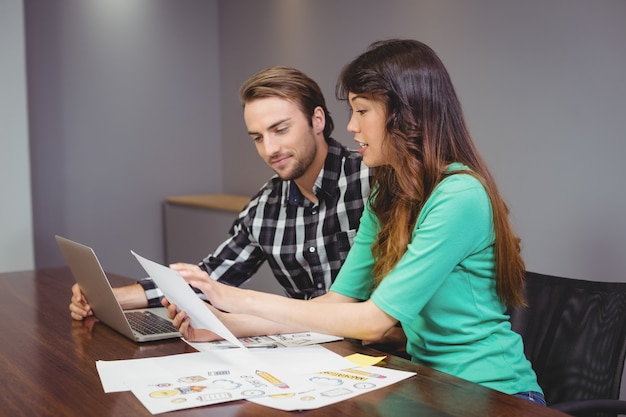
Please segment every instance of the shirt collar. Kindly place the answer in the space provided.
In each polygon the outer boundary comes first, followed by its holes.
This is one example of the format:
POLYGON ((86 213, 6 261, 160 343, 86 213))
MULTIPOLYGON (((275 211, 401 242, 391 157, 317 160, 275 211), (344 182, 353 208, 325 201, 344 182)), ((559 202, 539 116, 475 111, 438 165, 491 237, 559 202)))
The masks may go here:
MULTIPOLYGON (((313 188, 313 192, 319 199, 331 196, 337 184, 341 170, 341 162, 343 158, 343 149, 340 143, 331 138, 327 138, 328 148, 328 152, 325 161, 324 166, 320 172, 316 180, 313 188)), ((296 206, 300 206, 304 204, 305 199, 294 180, 290 180, 288 186, 288 191, 285 203, 296 206)))

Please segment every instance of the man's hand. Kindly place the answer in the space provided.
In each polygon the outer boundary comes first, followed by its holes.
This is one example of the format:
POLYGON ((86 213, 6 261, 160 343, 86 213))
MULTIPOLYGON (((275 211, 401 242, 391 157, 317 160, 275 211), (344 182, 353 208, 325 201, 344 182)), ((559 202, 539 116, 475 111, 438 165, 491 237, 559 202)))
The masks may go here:
POLYGON ((85 318, 93 315, 93 312, 85 296, 82 292, 78 284, 74 284, 72 287, 72 293, 71 302, 69 306, 70 313, 71 317, 75 320, 82 320, 85 318))
MULTIPOLYGON (((120 305, 124 309, 131 309, 144 308, 148 306, 148 301, 142 286, 139 284, 133 284, 112 289, 120 305)), ((85 296, 77 283, 72 286, 72 295, 69 307, 71 317, 75 320, 82 320, 87 317, 95 315, 85 296)))

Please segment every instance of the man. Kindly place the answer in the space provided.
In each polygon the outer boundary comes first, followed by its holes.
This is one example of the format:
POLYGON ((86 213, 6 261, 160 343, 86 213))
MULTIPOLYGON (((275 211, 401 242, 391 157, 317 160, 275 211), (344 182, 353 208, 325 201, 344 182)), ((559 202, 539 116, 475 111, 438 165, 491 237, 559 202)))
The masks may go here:
MULTIPOLYGON (((206 272, 215 280, 237 286, 248 280, 264 261, 268 262, 275 276, 291 298, 310 299, 326 293, 337 274, 351 246, 369 191, 370 173, 358 154, 348 150, 330 136, 334 126, 319 86, 301 71, 285 67, 271 67, 254 75, 241 86, 240 94, 246 126, 260 156, 276 173, 251 200, 236 219, 225 242, 197 265, 179 263, 169 266, 185 275, 206 272)), ((151 280, 145 279, 135 284, 114 289, 120 304, 126 309, 160 305, 162 294, 151 280)), ((94 314, 78 285, 73 285, 70 309, 72 318, 79 320, 94 314)))

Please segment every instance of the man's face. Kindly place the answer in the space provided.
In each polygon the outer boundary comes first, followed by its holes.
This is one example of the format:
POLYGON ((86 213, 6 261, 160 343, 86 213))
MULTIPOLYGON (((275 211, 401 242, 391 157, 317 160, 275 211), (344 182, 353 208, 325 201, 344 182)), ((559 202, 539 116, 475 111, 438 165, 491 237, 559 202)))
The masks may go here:
POLYGON ((245 104, 244 111, 244 118, 249 134, 254 141, 258 152, 262 159, 284 180, 290 180, 297 179, 303 176, 311 166, 318 151, 315 132, 310 121, 294 103, 277 97, 272 97, 253 100, 245 104))

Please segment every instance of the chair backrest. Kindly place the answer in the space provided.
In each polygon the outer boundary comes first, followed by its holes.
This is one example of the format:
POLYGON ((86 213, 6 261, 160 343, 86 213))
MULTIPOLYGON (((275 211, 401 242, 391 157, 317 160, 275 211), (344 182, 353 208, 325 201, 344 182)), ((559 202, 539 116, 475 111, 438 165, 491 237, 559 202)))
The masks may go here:
POLYGON ((618 399, 626 351, 626 283, 599 282, 570 279, 527 272, 525 288, 528 307, 511 310, 512 328, 523 336, 526 354, 537 374, 539 383, 544 391, 548 405, 566 401, 592 399, 618 399))

